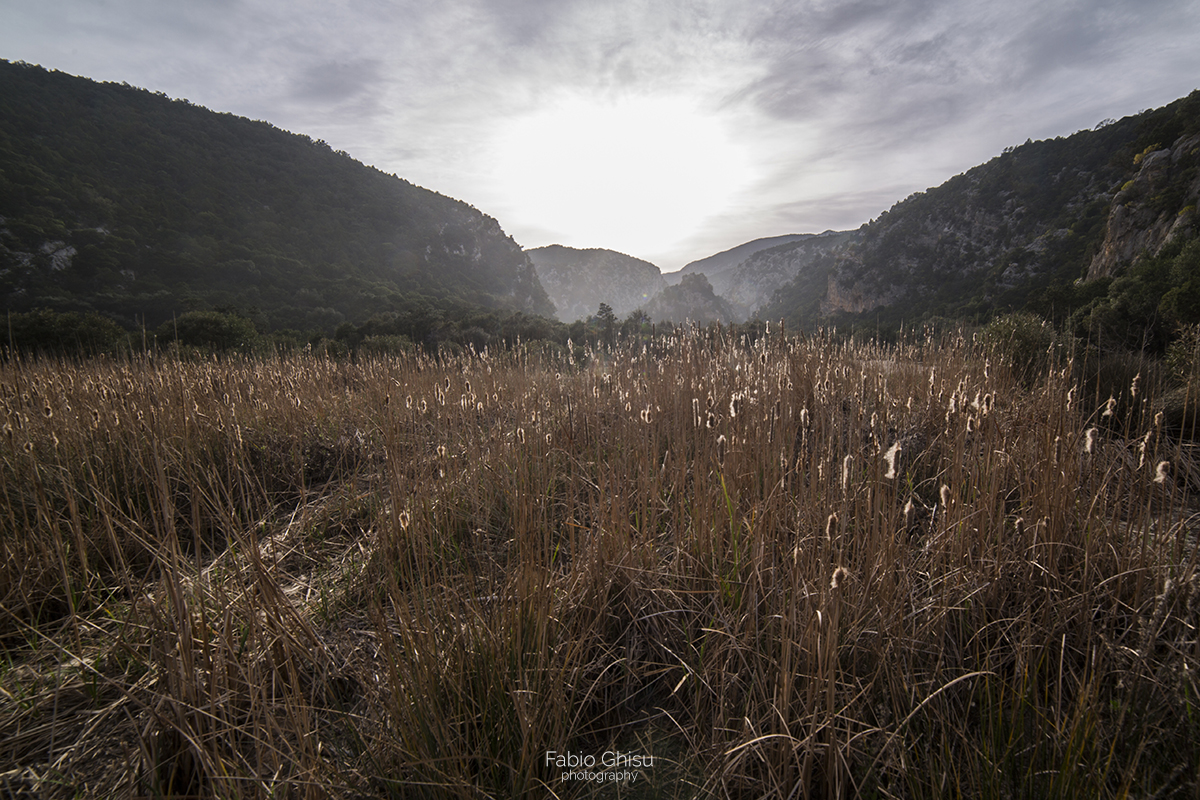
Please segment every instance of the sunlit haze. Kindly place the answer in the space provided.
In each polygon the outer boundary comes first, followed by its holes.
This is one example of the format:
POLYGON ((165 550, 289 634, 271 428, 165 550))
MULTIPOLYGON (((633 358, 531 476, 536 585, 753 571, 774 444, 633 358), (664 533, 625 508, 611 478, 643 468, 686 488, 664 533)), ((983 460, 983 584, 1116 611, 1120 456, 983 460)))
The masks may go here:
POLYGON ((493 144, 492 159, 497 197, 506 221, 532 230, 543 229, 542 240, 527 243, 529 247, 555 243, 578 247, 603 247, 633 254, 652 254, 668 250, 696 232, 708 219, 725 212, 754 179, 744 148, 730 138, 719 117, 701 111, 682 98, 640 97, 616 100, 574 97, 500 124, 493 144))

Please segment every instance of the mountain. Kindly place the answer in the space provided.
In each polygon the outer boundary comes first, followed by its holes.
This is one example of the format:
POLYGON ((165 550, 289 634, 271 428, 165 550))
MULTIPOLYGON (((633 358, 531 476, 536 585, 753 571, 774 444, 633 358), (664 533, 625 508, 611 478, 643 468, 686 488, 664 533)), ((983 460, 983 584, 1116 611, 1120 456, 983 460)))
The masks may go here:
POLYGON ((557 310, 558 319, 567 322, 583 319, 596 313, 601 303, 607 303, 616 315, 622 317, 643 306, 666 285, 660 269, 652 263, 610 250, 602 249, 577 249, 555 244, 525 251, 536 269, 538 278, 557 310))
POLYGON ((732 274, 748 257, 761 250, 773 248, 792 242, 811 238, 814 234, 789 234, 757 239, 734 247, 716 254, 691 262, 677 272, 668 274, 666 278, 669 283, 674 284, 679 282, 684 276, 697 273, 704 273, 718 294, 724 294, 728 291, 732 274))
POLYGON ((728 323, 737 321, 738 316, 735 310, 725 299, 717 295, 704 273, 695 273, 683 276, 678 284, 666 287, 647 303, 643 309, 653 321, 669 320, 680 324, 690 322, 705 325, 713 322, 728 323))
POLYGON ((257 310, 256 319, 269 328, 331 329, 342 322, 361 322, 379 314, 483 307, 549 315, 554 310, 528 257, 495 220, 466 204, 366 166, 321 141, 126 85, 96 82, 18 62, 0 61, 0 295, 5 310, 97 311, 130 327, 139 321, 152 326, 182 311, 215 308, 257 310))
POLYGON ((1029 141, 928 191, 910 196, 858 230, 856 240, 811 260, 759 310, 759 316, 805 327, 832 321, 891 328, 935 318, 984 319, 1003 310, 1030 310, 1083 329, 1103 323, 1132 324, 1134 306, 1157 315, 1161 326, 1190 321, 1186 303, 1176 301, 1172 315, 1157 306, 1169 279, 1186 284, 1195 277, 1199 293, 1200 259, 1192 259, 1184 245, 1198 234, 1195 207, 1200 194, 1200 95, 1198 91, 1170 105, 1053 140, 1029 141), (1138 264, 1148 258, 1162 261, 1139 269, 1138 264))
POLYGON ((721 293, 743 319, 750 316, 771 299, 774 293, 817 260, 842 251, 851 244, 858 241, 860 235, 856 231, 843 232, 827 231, 821 234, 779 238, 792 239, 786 243, 763 249, 757 249, 725 274, 724 289, 721 293))

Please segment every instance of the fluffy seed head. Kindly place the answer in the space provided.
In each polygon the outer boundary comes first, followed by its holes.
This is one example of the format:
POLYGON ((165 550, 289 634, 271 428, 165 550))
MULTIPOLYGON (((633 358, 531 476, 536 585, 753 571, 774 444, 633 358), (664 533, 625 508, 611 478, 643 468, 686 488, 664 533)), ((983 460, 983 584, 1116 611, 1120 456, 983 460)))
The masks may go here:
POLYGON ((884 458, 888 466, 888 469, 885 478, 891 480, 896 478, 896 463, 897 457, 901 451, 901 446, 898 440, 885 453, 884 458))
POLYGON ((849 577, 849 572, 845 567, 839 566, 834 571, 831 578, 830 588, 834 590, 838 590, 843 582, 849 577))

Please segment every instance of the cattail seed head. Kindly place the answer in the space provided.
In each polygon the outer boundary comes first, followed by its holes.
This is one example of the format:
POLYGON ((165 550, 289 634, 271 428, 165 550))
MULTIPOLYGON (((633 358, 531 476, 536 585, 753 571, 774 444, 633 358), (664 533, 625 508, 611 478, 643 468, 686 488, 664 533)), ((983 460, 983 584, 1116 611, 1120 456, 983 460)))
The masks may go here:
POLYGON ((849 571, 843 566, 839 566, 833 572, 830 583, 830 588, 835 591, 840 589, 841 585, 849 576, 849 571))
POLYGON ((896 478, 896 464, 897 458, 902 449, 899 441, 896 441, 885 453, 884 458, 888 466, 888 469, 885 478, 891 480, 896 478))
POLYGON ((1158 484, 1165 484, 1168 478, 1168 473, 1170 466, 1170 462, 1165 460, 1159 462, 1156 468, 1156 472, 1154 482, 1158 484))
POLYGON ((1110 397, 1105 403, 1105 409, 1102 414, 1102 418, 1105 418, 1113 416, 1117 400, 1111 394, 1110 397))
POLYGON ((948 485, 943 484, 940 488, 940 498, 943 509, 947 508, 949 506, 951 499, 951 491, 948 485))
POLYGON ((717 456, 719 465, 723 466, 727 448, 727 440, 724 434, 718 436, 716 444, 717 444, 717 456))
POLYGON ((1091 427, 1086 431, 1085 438, 1085 452, 1088 454, 1092 454, 1094 450, 1097 432, 1097 427, 1091 427))

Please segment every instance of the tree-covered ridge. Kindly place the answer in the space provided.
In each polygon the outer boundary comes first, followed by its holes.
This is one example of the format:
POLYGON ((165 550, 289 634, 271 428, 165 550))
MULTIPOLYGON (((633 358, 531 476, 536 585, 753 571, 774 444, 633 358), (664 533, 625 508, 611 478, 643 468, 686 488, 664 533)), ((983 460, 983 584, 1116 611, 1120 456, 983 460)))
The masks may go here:
MULTIPOLYGON (((1105 292, 1106 286, 1087 283, 1088 270, 1105 241, 1114 200, 1139 171, 1143 156, 1185 141, 1200 130, 1200 91, 1174 103, 1066 137, 1023 144, 926 192, 914 194, 860 229, 861 243, 836 256, 819 260, 779 291, 759 315, 807 327, 832 320, 887 328, 937 317, 983 321, 999 311, 1030 310, 1061 321, 1105 292)), ((1154 196, 1144 199, 1156 215, 1182 215, 1195 200, 1200 153, 1184 147, 1167 179, 1155 185, 1154 196)), ((1195 224, 1175 229, 1183 239, 1195 234, 1195 224)))
POLYGON ((138 319, 154 326, 182 311, 209 308, 257 308, 260 326, 331 329, 343 321, 361 322, 376 314, 463 303, 550 315, 553 309, 527 257, 496 221, 469 206, 366 166, 321 141, 122 84, 103 84, 21 63, 0 62, 0 290, 6 310, 98 311, 129 325, 138 319))

